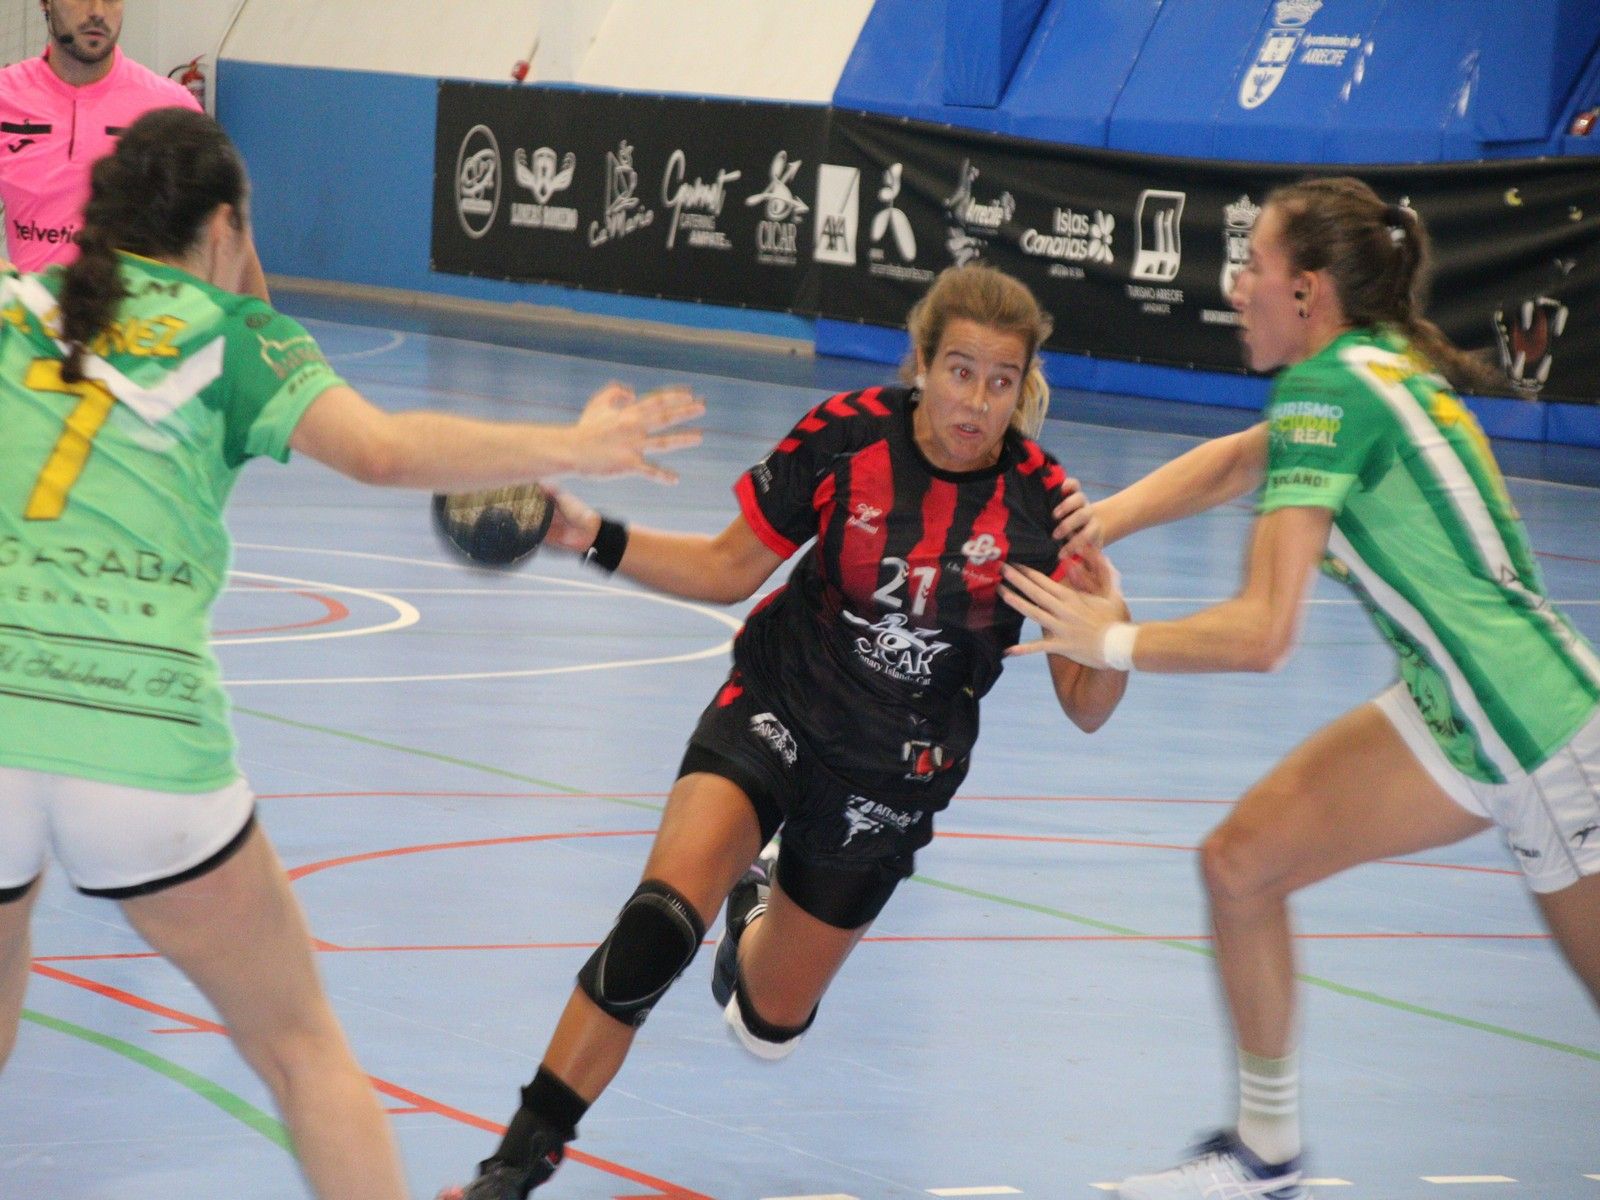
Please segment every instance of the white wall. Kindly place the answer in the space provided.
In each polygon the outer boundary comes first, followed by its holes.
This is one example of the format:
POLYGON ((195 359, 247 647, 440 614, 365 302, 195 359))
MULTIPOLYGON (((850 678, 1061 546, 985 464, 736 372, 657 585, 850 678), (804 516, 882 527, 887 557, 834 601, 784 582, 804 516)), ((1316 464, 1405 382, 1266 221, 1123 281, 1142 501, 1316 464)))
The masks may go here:
POLYGON ((609 87, 819 103, 828 103, 872 6, 872 0, 763 0, 614 0, 591 50, 574 77, 578 83, 609 87))
POLYGON ((204 54, 207 74, 213 74, 211 56, 242 0, 135 0, 125 5, 122 49, 131 57, 161 74, 204 54))
MULTIPOLYGON (((592 86, 827 103, 874 0, 247 0, 224 49, 227 58, 280 65, 367 70, 500 81, 509 79, 518 60, 530 62, 529 82, 575 82, 592 86)), ((161 0, 160 54, 176 63, 198 51, 181 49, 194 40, 187 26, 222 29, 236 0, 161 0)))

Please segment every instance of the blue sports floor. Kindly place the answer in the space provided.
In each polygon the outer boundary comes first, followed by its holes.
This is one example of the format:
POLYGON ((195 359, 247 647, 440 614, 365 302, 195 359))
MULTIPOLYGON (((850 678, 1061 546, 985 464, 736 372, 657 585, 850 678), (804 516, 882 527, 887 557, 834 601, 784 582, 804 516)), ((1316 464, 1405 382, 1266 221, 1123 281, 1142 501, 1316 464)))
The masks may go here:
MULTIPOLYGON (((1211 973, 1193 848, 1234 797, 1302 736, 1387 683, 1391 660, 1358 610, 1331 584, 1319 583, 1301 648, 1273 677, 1137 677, 1110 725, 1091 738, 1070 727, 1054 704, 1042 660, 1016 662, 989 698, 975 769, 931 848, 838 979, 800 1052, 772 1067, 734 1047, 708 994, 709 952, 657 1009, 617 1083, 585 1120, 575 1153, 541 1197, 906 1200, 920 1196, 1094 1197, 1111 1179, 1172 1160, 1193 1135, 1232 1117, 1231 1057, 1211 973)), ((417 1195, 467 1177, 533 1069, 577 970, 634 884, 689 729, 722 678, 739 612, 660 598, 545 555, 513 575, 476 574, 445 561, 431 537, 422 496, 365 489, 300 461, 249 469, 232 506, 237 572, 216 618, 244 758, 265 826, 297 879, 337 1010, 388 1102, 417 1195)), ((1336 1200, 1600 1200, 1600 1020, 1552 948, 1498 838, 1488 835, 1417 859, 1371 865, 1307 891, 1297 906, 1305 979, 1305 1115, 1318 1193, 1336 1200)), ((28 1017, 0 1090, 0 1197, 4 1200, 264 1200, 303 1194, 264 1090, 235 1056, 193 988, 138 943, 111 905, 78 897, 52 875, 39 907, 28 1017)), ((667 527, 716 531, 734 515, 730 484, 827 391, 885 381, 882 369, 715 345, 353 307, 287 296, 351 383, 384 404, 566 421, 590 391, 613 377, 644 386, 685 379, 709 400, 704 447, 675 457, 682 484, 576 483, 600 508, 667 527)), ((1504 458, 1553 595, 1592 640, 1600 633, 1600 452, 1509 449, 1504 458)), ((1043 440, 1098 497, 1247 415, 1059 396, 1043 440)), ((1232 593, 1251 513, 1242 505, 1132 539, 1114 552, 1136 615, 1167 616, 1232 593)))

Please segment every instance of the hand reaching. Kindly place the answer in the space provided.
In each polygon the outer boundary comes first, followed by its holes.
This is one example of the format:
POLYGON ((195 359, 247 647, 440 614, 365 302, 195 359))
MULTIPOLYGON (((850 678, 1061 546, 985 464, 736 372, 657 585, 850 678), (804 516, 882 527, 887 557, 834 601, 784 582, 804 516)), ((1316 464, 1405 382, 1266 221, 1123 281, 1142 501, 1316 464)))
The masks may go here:
POLYGON ((577 451, 574 472, 594 476, 640 474, 664 483, 677 482, 678 474, 654 463, 648 456, 698 445, 703 435, 697 429, 662 435, 657 432, 704 415, 704 403, 686 388, 677 386, 660 389, 639 397, 627 386, 613 382, 596 392, 573 427, 577 451))
POLYGON ((1105 669, 1108 665, 1101 652, 1106 629, 1127 619, 1127 611, 1119 591, 1115 569, 1097 550, 1085 556, 1082 563, 1069 566, 1069 579, 1076 571, 1084 588, 1059 582, 1030 567, 1007 564, 1003 569, 1006 585, 1001 594, 1007 604, 1039 624, 1044 637, 1010 648, 1008 655, 1049 653, 1061 655, 1095 669, 1105 669))
POLYGON ((1082 490, 1079 481, 1069 477, 1062 485, 1062 497, 1052 513, 1058 522, 1053 532, 1055 538, 1065 543, 1061 551, 1061 558, 1080 555, 1089 548, 1098 548, 1104 546, 1104 530, 1093 504, 1082 490))

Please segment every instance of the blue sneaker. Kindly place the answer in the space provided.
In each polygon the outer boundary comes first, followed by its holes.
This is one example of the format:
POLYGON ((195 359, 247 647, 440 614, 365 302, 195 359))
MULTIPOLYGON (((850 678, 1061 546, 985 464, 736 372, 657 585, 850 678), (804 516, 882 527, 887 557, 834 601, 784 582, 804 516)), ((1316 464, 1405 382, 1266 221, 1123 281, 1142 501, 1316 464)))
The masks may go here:
POLYGON ((725 926, 715 950, 712 980, 712 992, 718 1006, 725 1009, 733 995, 737 980, 738 943, 745 929, 766 911, 772 881, 775 877, 779 842, 774 838, 763 849, 755 861, 729 893, 725 916, 725 926))
POLYGON ((1310 1193, 1302 1183, 1302 1155, 1281 1164, 1266 1164, 1237 1138, 1232 1130, 1222 1130, 1195 1147, 1189 1160, 1165 1171, 1127 1178, 1120 1184, 1117 1193, 1121 1200, 1312 1200, 1310 1193))

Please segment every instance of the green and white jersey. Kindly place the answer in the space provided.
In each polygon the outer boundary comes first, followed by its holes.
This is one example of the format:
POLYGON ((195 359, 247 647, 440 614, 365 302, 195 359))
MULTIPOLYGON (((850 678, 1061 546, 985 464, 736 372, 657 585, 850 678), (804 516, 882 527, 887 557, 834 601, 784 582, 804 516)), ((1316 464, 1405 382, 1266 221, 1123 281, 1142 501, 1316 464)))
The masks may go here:
POLYGON ((61 273, 0 276, 0 763, 162 790, 196 793, 224 786, 237 776, 226 699, 209 645, 210 610, 227 577, 232 549, 221 515, 240 468, 255 455, 287 460, 290 435, 309 404, 338 380, 305 329, 260 301, 223 292, 182 271, 129 254, 119 264, 129 296, 85 358, 85 382, 63 382, 57 298, 61 273))
POLYGON ((1351 587, 1399 655, 1402 678, 1439 745, 1458 769, 1473 780, 1498 783, 1541 764, 1593 715, 1600 700, 1600 658, 1550 604, 1525 534, 1482 431, 1445 381, 1411 352, 1397 333, 1368 329, 1345 333, 1315 356, 1284 371, 1276 381, 1266 413, 1269 431, 1268 471, 1260 512, 1301 505, 1329 509, 1336 515, 1323 570, 1351 587))

